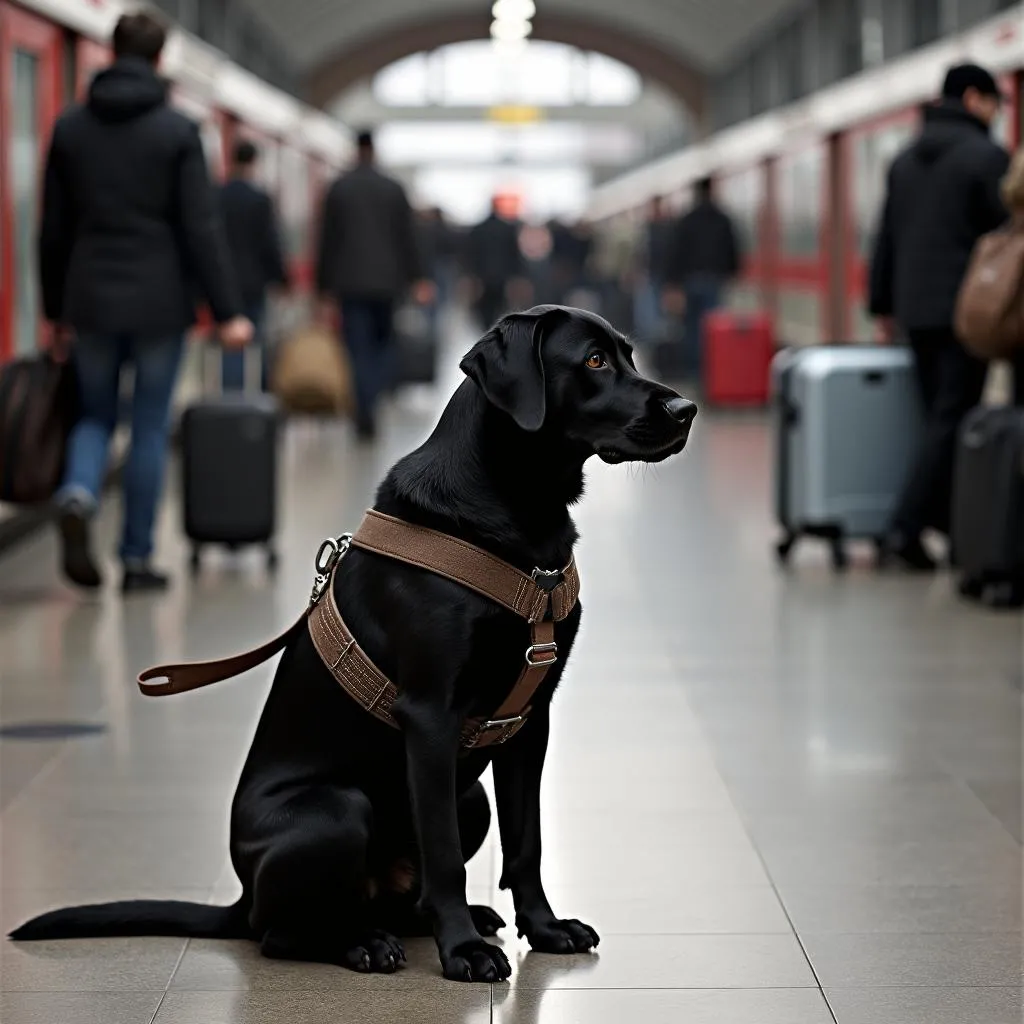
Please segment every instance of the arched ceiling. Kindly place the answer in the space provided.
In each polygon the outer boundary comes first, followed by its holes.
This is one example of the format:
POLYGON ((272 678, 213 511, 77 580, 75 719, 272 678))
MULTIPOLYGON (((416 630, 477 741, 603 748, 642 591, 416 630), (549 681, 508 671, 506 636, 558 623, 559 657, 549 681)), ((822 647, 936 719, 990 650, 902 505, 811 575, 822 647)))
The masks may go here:
MULTIPOLYGON (((786 12, 802 5, 806 0, 537 0, 537 14, 533 20, 535 37, 600 51, 629 63, 677 93, 699 117, 703 76, 721 69, 786 12)), ((326 104, 351 83, 406 55, 448 43, 486 37, 490 20, 490 0, 245 0, 275 34, 307 79, 309 96, 315 103, 326 104)))

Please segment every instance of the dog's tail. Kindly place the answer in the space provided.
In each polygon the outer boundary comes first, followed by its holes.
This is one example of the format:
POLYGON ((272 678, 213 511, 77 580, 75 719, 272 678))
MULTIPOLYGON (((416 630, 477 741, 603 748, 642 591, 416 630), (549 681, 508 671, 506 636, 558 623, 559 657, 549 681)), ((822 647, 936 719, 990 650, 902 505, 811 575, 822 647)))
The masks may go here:
POLYGON ((27 922, 9 934, 10 939, 17 941, 100 937, 165 936, 204 938, 253 938, 248 922, 244 899, 229 907, 174 901, 140 900, 71 907, 47 912, 27 922))

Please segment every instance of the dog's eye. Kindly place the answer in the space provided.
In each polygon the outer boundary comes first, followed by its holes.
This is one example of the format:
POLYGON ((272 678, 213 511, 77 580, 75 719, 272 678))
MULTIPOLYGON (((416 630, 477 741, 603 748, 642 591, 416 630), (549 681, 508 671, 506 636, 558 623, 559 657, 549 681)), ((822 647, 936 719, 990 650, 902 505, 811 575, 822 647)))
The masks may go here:
POLYGON ((592 369, 601 369, 607 365, 607 361, 605 355, 599 351, 594 351, 586 358, 586 366, 592 369))

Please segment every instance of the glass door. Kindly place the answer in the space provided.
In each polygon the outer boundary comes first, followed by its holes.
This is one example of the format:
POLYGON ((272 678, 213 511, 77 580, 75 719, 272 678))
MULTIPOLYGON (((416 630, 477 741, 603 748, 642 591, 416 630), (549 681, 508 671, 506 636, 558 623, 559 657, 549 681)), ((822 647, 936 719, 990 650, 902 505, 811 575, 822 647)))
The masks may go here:
POLYGON ((35 351, 41 343, 42 312, 38 272, 38 235, 45 150, 60 101, 61 34, 56 27, 0 1, 0 144, 0 293, 0 359, 35 351))

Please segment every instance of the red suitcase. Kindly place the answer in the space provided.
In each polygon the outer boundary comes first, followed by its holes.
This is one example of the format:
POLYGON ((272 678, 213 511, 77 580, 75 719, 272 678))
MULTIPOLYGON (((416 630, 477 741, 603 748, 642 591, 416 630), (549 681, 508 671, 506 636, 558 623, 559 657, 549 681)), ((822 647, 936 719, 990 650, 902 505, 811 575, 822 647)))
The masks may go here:
POLYGON ((704 398, 712 404, 746 406, 767 404, 769 398, 771 365, 775 349, 771 319, 766 313, 745 314, 726 311, 715 311, 705 316, 703 370, 704 398))

